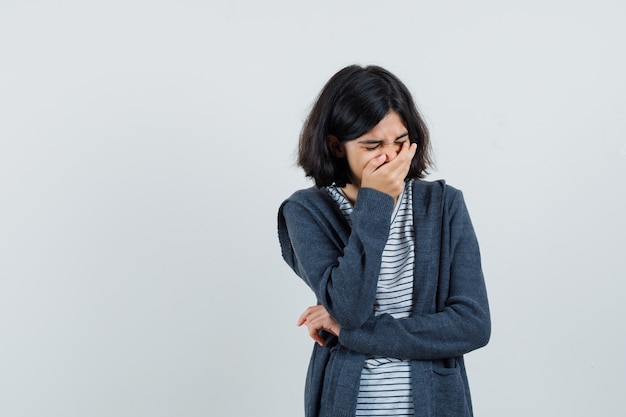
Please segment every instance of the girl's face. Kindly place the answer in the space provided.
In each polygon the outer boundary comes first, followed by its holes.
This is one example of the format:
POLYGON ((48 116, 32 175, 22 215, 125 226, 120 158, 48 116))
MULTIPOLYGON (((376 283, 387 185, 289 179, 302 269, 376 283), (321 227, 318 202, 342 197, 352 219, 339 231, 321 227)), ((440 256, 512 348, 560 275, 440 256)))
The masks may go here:
POLYGON ((351 173, 352 184, 360 189, 362 175, 362 171, 369 161, 383 154, 385 155, 385 163, 391 161, 396 158, 401 148, 403 143, 409 140, 408 131, 400 117, 395 111, 391 110, 372 130, 353 140, 341 143, 335 137, 329 137, 329 145, 334 155, 338 157, 346 157, 351 173))

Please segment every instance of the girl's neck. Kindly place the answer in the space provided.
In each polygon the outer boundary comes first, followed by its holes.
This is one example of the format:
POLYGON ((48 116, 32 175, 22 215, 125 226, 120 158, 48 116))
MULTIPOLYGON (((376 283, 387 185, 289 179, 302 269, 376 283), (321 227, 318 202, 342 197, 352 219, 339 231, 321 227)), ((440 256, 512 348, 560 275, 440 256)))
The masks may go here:
POLYGON ((353 184, 347 183, 342 189, 343 192, 346 197, 351 204, 353 206, 354 206, 356 201, 359 190, 359 187, 353 184))

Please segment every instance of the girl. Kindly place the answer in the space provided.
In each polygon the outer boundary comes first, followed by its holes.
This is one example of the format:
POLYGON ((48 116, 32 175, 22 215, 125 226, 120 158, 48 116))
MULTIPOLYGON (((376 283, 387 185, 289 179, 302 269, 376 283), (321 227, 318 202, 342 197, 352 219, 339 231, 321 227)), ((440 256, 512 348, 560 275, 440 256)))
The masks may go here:
POLYGON ((296 192, 280 206, 278 218, 278 232, 283 258, 294 271, 314 291, 318 304, 305 310, 296 324, 306 326, 315 343, 309 366, 305 390, 306 417, 401 416, 473 416, 463 355, 486 344, 490 336, 490 318, 477 241, 461 192, 441 181, 427 182, 422 180, 431 163, 428 131, 406 86, 384 68, 349 66, 336 73, 323 88, 304 126, 300 137, 298 163, 315 182, 315 187, 296 192))

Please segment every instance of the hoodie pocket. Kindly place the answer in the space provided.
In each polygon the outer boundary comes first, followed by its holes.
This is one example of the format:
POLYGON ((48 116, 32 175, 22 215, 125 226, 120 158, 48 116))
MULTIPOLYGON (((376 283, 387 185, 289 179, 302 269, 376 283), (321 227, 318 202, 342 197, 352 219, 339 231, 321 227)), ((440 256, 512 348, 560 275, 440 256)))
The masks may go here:
POLYGON ((431 397, 433 401, 433 415, 439 417, 468 417, 472 415, 470 407, 466 397, 466 393, 463 376, 461 372, 461 368, 455 359, 443 361, 434 361, 432 371, 431 397))

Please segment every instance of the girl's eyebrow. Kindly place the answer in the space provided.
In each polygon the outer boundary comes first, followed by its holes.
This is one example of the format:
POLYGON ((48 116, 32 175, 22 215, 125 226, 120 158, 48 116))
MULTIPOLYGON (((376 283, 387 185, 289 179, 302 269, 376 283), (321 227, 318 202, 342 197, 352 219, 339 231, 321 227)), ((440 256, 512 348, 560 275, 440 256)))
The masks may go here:
MULTIPOLYGON (((360 141, 357 143, 364 144, 373 144, 382 143, 383 141, 384 140, 376 139, 365 139, 360 141)), ((395 141, 399 140, 409 135, 407 131, 399 136, 393 141, 395 141)))
POLYGON ((408 136, 408 132, 406 132, 402 134, 395 139, 396 141, 405 137, 408 136))

